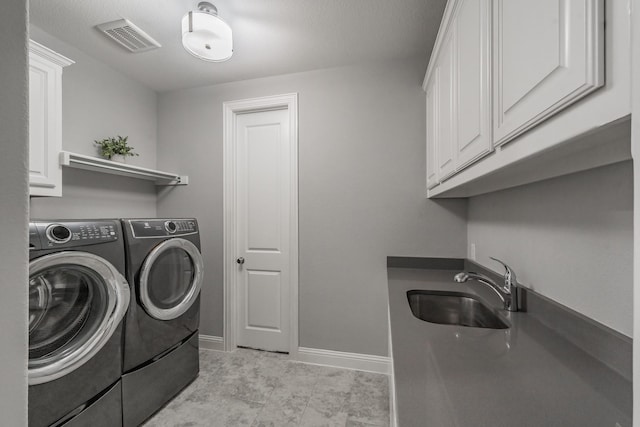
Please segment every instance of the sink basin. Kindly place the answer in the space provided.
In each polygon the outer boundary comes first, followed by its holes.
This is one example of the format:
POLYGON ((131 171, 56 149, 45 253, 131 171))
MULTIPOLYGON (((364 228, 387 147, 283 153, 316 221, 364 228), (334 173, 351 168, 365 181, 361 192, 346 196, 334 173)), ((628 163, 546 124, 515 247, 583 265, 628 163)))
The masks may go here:
POLYGON ((431 323, 495 329, 506 329, 510 326, 498 316, 495 311, 485 305, 475 296, 461 292, 435 291, 412 290, 407 292, 409 304, 413 315, 417 318, 431 323))

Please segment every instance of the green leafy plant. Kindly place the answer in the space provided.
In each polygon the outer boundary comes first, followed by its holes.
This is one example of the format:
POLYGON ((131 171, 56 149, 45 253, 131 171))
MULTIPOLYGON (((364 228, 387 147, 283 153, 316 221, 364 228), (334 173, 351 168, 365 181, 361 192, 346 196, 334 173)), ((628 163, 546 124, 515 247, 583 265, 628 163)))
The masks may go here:
POLYGON ((128 136, 123 137, 118 135, 117 138, 112 137, 104 139, 100 141, 96 140, 93 142, 98 146, 100 151, 100 155, 110 160, 116 155, 131 156, 138 156, 139 154, 133 152, 134 148, 127 144, 128 136))

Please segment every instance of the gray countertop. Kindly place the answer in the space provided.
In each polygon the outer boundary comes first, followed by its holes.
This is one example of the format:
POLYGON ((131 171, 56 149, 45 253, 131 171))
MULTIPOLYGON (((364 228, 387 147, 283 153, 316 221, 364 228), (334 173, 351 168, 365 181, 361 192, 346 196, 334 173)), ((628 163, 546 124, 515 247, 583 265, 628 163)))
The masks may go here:
POLYGON ((510 329, 501 330, 434 324, 415 318, 411 312, 406 293, 413 289, 461 291, 478 296, 490 307, 501 307, 500 299, 489 289, 475 282, 453 283, 453 274, 461 270, 437 270, 410 268, 388 268, 389 302, 397 416, 400 427, 424 426, 428 427, 539 426, 622 427, 631 426, 632 388, 629 381, 526 313, 499 312, 511 325, 510 329))

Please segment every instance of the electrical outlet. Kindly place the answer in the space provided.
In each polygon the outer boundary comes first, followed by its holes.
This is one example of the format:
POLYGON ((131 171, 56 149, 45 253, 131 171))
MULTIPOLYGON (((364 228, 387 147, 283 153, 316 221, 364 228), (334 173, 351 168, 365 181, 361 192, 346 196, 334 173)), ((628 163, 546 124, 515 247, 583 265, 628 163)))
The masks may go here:
POLYGON ((469 259, 473 261, 477 260, 476 259, 476 245, 475 243, 471 243, 470 246, 469 255, 469 259))

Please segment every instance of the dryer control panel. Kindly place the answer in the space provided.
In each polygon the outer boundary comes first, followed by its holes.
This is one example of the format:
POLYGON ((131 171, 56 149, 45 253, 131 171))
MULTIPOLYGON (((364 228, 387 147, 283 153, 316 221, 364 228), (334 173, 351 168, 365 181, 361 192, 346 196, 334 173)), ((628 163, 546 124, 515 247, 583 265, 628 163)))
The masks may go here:
POLYGON ((127 220, 126 223, 131 229, 134 238, 170 237, 184 235, 194 234, 198 232, 198 227, 196 219, 150 219, 146 220, 127 220))
POLYGON ((29 231, 30 237, 30 249, 62 248, 70 247, 114 241, 119 239, 117 226, 115 221, 101 221, 72 221, 44 222, 38 221, 30 223, 29 231))

